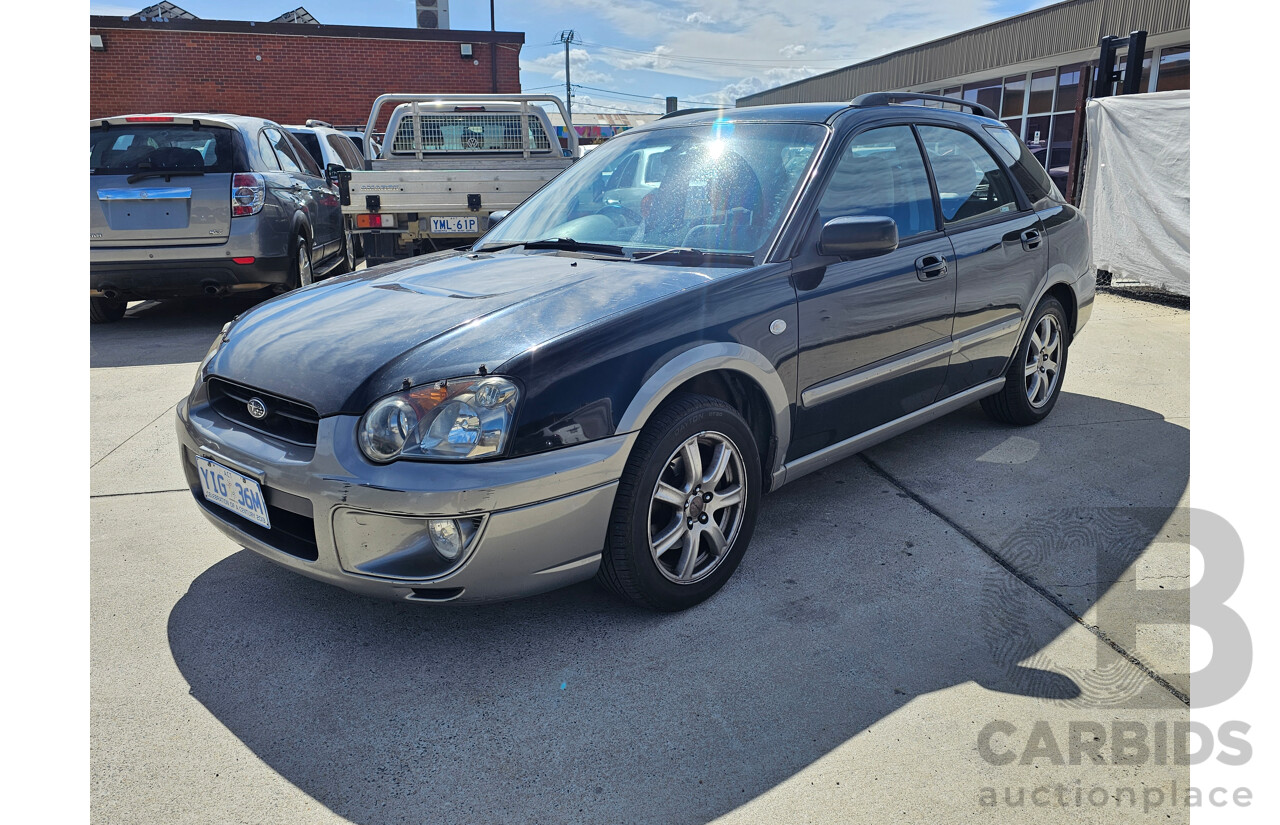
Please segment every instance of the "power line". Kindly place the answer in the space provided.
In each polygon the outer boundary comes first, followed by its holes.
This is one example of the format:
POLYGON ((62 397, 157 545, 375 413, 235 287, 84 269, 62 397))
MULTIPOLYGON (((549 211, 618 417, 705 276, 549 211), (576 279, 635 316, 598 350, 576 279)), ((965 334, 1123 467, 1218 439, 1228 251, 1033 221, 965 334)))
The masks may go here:
MULTIPOLYGON (((590 106, 609 110, 625 114, 642 115, 659 115, 663 112, 650 112, 632 111, 591 102, 579 103, 579 106, 590 106)), ((590 112, 579 112, 582 114, 586 114, 590 112)))
POLYGON ((700 63, 735 66, 784 67, 793 67, 804 64, 827 63, 837 63, 843 65, 850 65, 857 62, 857 59, 841 58, 793 58, 761 59, 741 58, 732 60, 662 52, 633 50, 615 46, 582 41, 580 45, 611 51, 679 62, 700 63))
MULTIPOLYGON (((652 100, 665 102, 665 98, 661 96, 647 96, 589 86, 582 84, 573 84, 576 89, 586 89, 621 96, 646 100, 652 100)), ((714 106, 723 105, 718 101, 687 100, 686 102, 690 103, 714 106)))

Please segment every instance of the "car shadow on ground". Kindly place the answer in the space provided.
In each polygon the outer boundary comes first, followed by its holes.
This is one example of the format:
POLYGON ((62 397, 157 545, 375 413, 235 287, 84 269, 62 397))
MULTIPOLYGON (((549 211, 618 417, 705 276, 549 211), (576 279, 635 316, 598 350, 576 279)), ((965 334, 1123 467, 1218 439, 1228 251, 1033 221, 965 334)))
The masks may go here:
POLYGON ((224 298, 215 297, 160 301, 146 301, 132 304, 123 319, 114 323, 90 325, 90 368, 121 367, 198 362, 204 356, 215 336, 227 321, 274 296, 268 289, 224 298))
MULTIPOLYGON (((1042 653, 1073 622, 859 458, 853 457, 767 496, 749 554, 727 587, 712 600, 683 614, 659 615, 631 608, 590 583, 527 600, 479 607, 418 606, 365 599, 284 571, 244 550, 201 573, 169 614, 171 652, 194 697, 273 770, 337 814, 359 823, 447 821, 611 821, 673 823, 708 821, 755 798, 921 695, 973 681, 991 690, 1070 702, 1082 688, 1042 653)), ((1160 531, 1186 486, 1148 486, 1142 477, 1129 478, 1128 500, 1145 506, 1137 518, 1108 522, 1097 540, 1119 549, 1106 574, 1116 578, 1160 531)), ((985 426, 967 414, 929 424, 918 449, 931 456, 962 431, 971 437, 985 426)), ((1155 414, 1100 399, 1064 395, 1061 403, 1110 416, 1155 414)), ((1155 417, 1163 450, 1187 455, 1188 432, 1155 417)), ((989 425, 992 445, 1009 437, 1008 428, 989 425)), ((1047 444, 1068 436, 1064 429, 1037 434, 1047 444)), ((1100 453, 1083 459, 1105 464, 1116 456, 1100 453)))

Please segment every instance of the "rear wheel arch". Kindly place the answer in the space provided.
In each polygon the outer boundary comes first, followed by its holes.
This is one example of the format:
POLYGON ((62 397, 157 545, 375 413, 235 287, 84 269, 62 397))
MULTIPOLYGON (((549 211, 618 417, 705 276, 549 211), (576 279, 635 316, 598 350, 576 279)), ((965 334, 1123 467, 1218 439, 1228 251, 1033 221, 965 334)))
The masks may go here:
POLYGON ((1055 297, 1062 306, 1066 314, 1067 328, 1069 332, 1069 336, 1073 338, 1077 330, 1076 326, 1078 318, 1078 302, 1076 294, 1070 284, 1060 281, 1050 286, 1038 299, 1037 304, 1046 297, 1055 297))

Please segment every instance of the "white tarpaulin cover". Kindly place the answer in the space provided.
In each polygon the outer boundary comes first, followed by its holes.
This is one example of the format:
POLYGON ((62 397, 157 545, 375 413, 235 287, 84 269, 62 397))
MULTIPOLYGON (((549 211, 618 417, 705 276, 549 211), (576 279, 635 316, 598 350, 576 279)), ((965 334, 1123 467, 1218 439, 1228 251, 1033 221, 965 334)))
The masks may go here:
POLYGON ((1081 205, 1087 217, 1092 235, 1095 268, 1112 272, 1113 281, 1133 281, 1189 296, 1190 272, 1190 91, 1173 91, 1102 98, 1088 102, 1086 113, 1088 148, 1081 205))

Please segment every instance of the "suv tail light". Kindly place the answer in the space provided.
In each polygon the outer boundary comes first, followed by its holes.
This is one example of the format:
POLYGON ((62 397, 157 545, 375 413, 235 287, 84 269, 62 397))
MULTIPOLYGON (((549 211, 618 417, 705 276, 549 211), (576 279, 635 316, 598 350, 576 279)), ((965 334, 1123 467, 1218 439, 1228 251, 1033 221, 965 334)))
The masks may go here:
POLYGON ((265 200, 265 181, 262 175, 255 173, 235 173, 232 179, 231 190, 232 212, 233 216, 248 216, 258 213, 263 207, 265 200))

